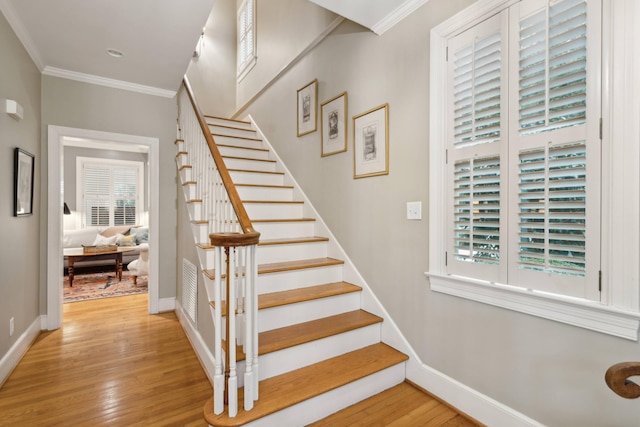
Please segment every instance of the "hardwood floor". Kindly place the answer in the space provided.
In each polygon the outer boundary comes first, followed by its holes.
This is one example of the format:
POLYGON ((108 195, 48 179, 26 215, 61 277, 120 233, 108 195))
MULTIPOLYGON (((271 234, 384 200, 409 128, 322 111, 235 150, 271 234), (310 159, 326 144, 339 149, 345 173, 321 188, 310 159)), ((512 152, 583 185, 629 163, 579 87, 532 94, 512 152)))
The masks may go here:
MULTIPOLYGON (((174 313, 166 313, 152 316, 147 314, 147 294, 74 303, 63 305, 64 325, 61 329, 41 334, 0 390, 0 426, 179 426, 198 427, 207 425, 203 417, 203 406, 212 393, 211 386, 174 313)), ((312 427, 331 426, 452 426, 469 427, 476 425, 449 407, 406 383, 391 389, 315 423, 312 427)))
POLYGON ((207 426, 202 413, 204 402, 211 396, 212 388, 174 313, 166 313, 152 316, 147 314, 147 294, 74 303, 63 305, 64 325, 61 329, 41 334, 0 390, 0 426, 98 426, 103 425, 126 426, 207 426))

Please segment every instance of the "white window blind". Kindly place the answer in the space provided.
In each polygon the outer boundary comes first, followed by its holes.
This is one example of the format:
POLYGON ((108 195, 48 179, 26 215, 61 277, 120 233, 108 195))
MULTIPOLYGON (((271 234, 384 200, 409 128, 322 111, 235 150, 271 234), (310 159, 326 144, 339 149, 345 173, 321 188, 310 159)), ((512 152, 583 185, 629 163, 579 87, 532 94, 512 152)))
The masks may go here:
POLYGON ((447 140, 448 214, 446 256, 446 273, 470 278, 598 300, 599 242, 599 226, 598 222, 600 167, 598 161, 599 139, 593 132, 600 115, 589 116, 589 111, 599 111, 598 92, 590 93, 588 89, 600 75, 592 68, 599 63, 599 51, 591 52, 587 61, 587 31, 588 21, 586 0, 522 0, 509 8, 449 39, 447 65, 449 117, 449 134, 447 140))
POLYGON ((94 163, 95 159, 84 158, 78 157, 78 184, 80 203, 83 209, 83 227, 100 226, 134 225, 139 223, 139 216, 143 202, 143 175, 144 167, 142 162, 105 160, 99 164, 94 163))
POLYGON ((254 0, 245 0, 240 7, 238 11, 237 30, 237 47, 238 77, 247 71, 255 59, 255 9, 254 0))

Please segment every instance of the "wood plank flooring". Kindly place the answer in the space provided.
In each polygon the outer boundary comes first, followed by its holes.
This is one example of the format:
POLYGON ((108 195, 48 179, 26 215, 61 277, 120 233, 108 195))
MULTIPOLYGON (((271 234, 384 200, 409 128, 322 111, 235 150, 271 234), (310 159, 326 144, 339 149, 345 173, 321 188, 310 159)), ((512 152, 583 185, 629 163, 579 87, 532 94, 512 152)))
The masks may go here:
POLYGON ((140 295, 74 303, 63 305, 64 325, 61 329, 41 334, 0 390, 0 426, 183 426, 198 427, 207 425, 203 417, 203 404, 212 394, 211 386, 174 313, 147 315, 147 295, 140 295))
MULTIPOLYGON (((64 327, 58 330, 41 334, 0 390, 0 426, 175 426, 202 427, 207 425, 203 417, 203 405, 211 396, 211 386, 174 313, 166 313, 151 316, 147 314, 147 294, 67 304, 63 305, 64 327)), ((391 389, 315 423, 312 427, 333 426, 452 426, 469 427, 476 425, 449 407, 407 383, 403 383, 391 389)))

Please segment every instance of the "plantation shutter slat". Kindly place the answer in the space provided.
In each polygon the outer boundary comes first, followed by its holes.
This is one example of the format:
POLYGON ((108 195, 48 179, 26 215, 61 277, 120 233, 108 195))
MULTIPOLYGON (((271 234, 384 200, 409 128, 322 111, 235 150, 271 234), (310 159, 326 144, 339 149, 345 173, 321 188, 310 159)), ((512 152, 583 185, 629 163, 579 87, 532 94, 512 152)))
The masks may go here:
POLYGON ((109 195, 110 191, 110 168, 94 167, 85 167, 84 172, 84 202, 85 224, 89 226, 108 226, 110 222, 109 211, 110 199, 109 195))

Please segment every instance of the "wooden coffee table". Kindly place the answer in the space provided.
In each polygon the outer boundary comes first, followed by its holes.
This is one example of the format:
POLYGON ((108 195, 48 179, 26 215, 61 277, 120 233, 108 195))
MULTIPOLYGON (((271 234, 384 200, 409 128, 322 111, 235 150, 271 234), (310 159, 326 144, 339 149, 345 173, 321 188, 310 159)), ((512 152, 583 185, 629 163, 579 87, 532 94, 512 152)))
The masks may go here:
POLYGON ((115 260, 115 272, 120 282, 122 275, 122 263, 123 253, 134 250, 134 248, 122 247, 118 247, 116 251, 103 253, 84 253, 82 248, 68 248, 63 250, 64 258, 68 260, 68 273, 70 286, 73 286, 74 272, 74 263, 87 260, 115 260))

